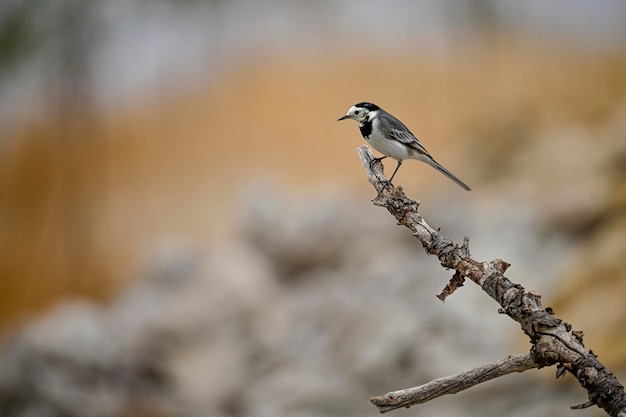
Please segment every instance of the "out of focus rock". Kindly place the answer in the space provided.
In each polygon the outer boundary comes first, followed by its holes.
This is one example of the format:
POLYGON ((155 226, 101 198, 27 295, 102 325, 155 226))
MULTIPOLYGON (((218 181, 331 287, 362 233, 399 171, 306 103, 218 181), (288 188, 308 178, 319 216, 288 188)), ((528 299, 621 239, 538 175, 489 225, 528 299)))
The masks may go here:
POLYGON ((137 346, 137 340, 142 335, 126 333, 112 315, 85 303, 72 303, 61 307, 43 319, 25 328, 7 343, 2 352, 2 365, 0 369, 0 414, 4 416, 118 416, 125 409, 149 404, 148 408, 156 412, 165 402, 169 387, 165 368, 160 364, 161 356, 149 346, 137 346))

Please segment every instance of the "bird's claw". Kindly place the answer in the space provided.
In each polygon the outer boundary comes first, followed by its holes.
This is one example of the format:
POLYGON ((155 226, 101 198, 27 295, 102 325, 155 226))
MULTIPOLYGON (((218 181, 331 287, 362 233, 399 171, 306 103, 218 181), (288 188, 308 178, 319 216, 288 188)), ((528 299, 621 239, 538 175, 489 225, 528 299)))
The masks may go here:
POLYGON ((382 190, 380 191, 384 191, 388 189, 389 188, 393 188, 393 185, 391 181, 389 180, 381 180, 380 182, 383 186, 382 190))
POLYGON ((378 158, 373 158, 370 162, 370 170, 373 170, 376 163, 381 163, 382 165, 381 161, 387 157, 385 156, 378 158))

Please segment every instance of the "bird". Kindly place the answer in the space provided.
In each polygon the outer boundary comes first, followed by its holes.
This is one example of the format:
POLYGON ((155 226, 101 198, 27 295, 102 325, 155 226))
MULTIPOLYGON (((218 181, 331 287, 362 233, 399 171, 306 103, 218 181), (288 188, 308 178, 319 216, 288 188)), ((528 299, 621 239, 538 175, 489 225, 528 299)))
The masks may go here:
POLYGON ((375 149, 384 155, 379 158, 375 158, 372 162, 377 161, 379 162, 387 157, 391 157, 397 161, 397 165, 389 181, 389 185, 405 159, 412 159, 424 162, 441 172, 465 190, 470 191, 470 187, 436 161, 428 152, 412 132, 398 119, 375 104, 368 102, 360 102, 351 107, 345 115, 341 117, 336 121, 351 119, 357 121, 363 138, 375 149))

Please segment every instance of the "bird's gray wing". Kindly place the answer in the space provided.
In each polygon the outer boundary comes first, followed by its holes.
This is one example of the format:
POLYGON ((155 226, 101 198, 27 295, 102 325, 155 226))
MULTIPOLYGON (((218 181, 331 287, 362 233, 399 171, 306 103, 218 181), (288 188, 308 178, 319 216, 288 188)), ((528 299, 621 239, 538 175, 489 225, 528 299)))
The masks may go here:
POLYGON ((390 129, 390 136, 394 139, 400 142, 405 144, 414 149, 419 153, 423 154, 430 157, 430 155, 419 141, 411 132, 407 130, 403 130, 395 128, 390 129))
POLYGON ((405 125, 394 117, 386 113, 381 119, 381 128, 388 132, 390 137, 414 149, 419 153, 423 154, 430 157, 430 155, 419 141, 405 125))

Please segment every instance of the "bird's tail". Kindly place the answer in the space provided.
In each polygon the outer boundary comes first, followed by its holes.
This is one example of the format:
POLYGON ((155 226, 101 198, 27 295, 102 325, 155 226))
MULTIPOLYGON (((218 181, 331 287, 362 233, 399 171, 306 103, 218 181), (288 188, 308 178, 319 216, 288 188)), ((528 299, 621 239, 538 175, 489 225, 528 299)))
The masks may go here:
POLYGON ((470 187, 463 182, 457 177, 437 162, 433 159, 428 159, 427 163, 445 175, 466 191, 470 191, 471 189, 470 187))

